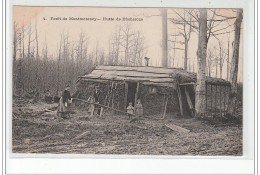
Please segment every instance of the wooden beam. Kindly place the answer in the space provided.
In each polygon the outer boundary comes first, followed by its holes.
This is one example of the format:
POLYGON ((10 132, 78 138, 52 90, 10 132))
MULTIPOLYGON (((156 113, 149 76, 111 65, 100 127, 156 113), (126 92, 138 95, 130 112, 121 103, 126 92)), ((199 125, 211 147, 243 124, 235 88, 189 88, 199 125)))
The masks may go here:
POLYGON ((220 86, 220 114, 222 118, 222 110, 221 107, 222 109, 221 101, 221 97, 222 99, 221 94, 221 87, 223 86, 220 86))
POLYGON ((211 109, 210 107, 211 113, 211 118, 213 115, 212 110, 213 112, 212 107, 213 101, 213 97, 212 84, 210 84, 211 92, 210 90, 211 94, 211 109))
MULTIPOLYGON (((114 108, 114 88, 115 90, 114 82, 112 82, 112 95, 111 99, 112 97, 111 104, 112 102, 111 107, 114 108)), ((114 111, 111 113, 114 114, 116 112, 114 111)))
POLYGON ((189 108, 193 117, 194 114, 193 111, 194 108, 190 97, 189 93, 186 88, 185 86, 185 93, 189 107, 189 108))
POLYGON ((164 107, 164 110, 162 118, 164 119, 166 115, 167 107, 168 100, 168 96, 167 95, 164 107))
POLYGON ((108 94, 108 101, 107 106, 110 106, 110 102, 112 97, 113 86, 114 82, 112 80, 111 87, 109 83, 108 94))
POLYGON ((206 115, 208 115, 207 104, 207 89, 208 91, 207 85, 207 81, 205 84, 206 88, 205 86, 206 89, 205 94, 205 99, 206 97, 205 101, 206 111, 206 115))
POLYGON ((139 91, 139 87, 140 83, 138 81, 137 84, 135 96, 135 102, 134 107, 137 103, 138 95, 139 91))
POLYGON ((128 89, 128 84, 129 83, 125 82, 125 92, 124 96, 125 94, 124 101, 124 111, 126 111, 127 103, 128 89))
POLYGON ((227 88, 228 87, 224 86, 224 115, 226 115, 226 100, 227 92, 227 88))
POLYGON ((163 99, 162 112, 162 116, 164 112, 164 108, 166 96, 167 95, 163 94, 164 98, 163 99))
POLYGON ((180 86, 193 85, 197 85, 199 84, 195 83, 191 82, 193 83, 182 83, 178 85, 180 86))
POLYGON ((180 110, 181 116, 183 116, 183 112, 182 99, 180 87, 181 86, 177 85, 177 90, 179 102, 180 110))
POLYGON ((215 93, 215 116, 216 118, 217 108, 217 85, 214 86, 216 87, 215 90, 216 88, 215 93))

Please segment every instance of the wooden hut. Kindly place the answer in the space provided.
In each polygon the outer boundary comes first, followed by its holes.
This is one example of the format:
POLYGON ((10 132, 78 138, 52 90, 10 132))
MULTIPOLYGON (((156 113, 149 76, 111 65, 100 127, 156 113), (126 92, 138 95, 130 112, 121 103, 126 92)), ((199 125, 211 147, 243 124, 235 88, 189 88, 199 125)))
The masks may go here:
MULTIPOLYGON (((94 92, 95 87, 99 89, 99 103, 124 111, 129 103, 130 102, 136 105, 137 99, 140 99, 143 105, 144 111, 144 115, 160 115, 164 117, 166 113, 172 113, 170 112, 178 113, 181 115, 189 116, 193 114, 195 101, 196 74, 177 68, 126 66, 97 66, 92 72, 86 75, 79 77, 77 84, 77 91, 78 89, 77 97, 83 99, 88 99, 94 92)), ((207 77, 206 82, 206 104, 208 112, 212 115, 213 112, 226 111, 227 107, 227 99, 229 91, 230 83, 222 79, 207 77)))

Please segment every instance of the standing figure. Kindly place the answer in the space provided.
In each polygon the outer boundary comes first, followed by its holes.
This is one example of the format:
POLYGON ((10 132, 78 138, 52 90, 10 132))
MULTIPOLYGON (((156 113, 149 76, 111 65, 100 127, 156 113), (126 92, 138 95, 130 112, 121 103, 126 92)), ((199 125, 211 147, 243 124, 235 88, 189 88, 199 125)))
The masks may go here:
POLYGON ((139 121, 140 119, 140 117, 143 116, 143 107, 141 103, 141 100, 139 99, 138 98, 137 103, 135 106, 135 112, 138 118, 139 121))
POLYGON ((67 116, 66 111, 68 111, 69 105, 70 102, 71 104, 72 98, 71 100, 71 95, 69 89, 70 91, 70 87, 68 84, 63 92, 61 97, 59 101, 59 107, 58 105, 57 115, 62 117, 66 117, 67 116))
POLYGON ((127 107, 127 111, 130 121, 132 118, 132 114, 134 114, 134 112, 135 108, 132 106, 132 102, 129 102, 129 106, 127 107))

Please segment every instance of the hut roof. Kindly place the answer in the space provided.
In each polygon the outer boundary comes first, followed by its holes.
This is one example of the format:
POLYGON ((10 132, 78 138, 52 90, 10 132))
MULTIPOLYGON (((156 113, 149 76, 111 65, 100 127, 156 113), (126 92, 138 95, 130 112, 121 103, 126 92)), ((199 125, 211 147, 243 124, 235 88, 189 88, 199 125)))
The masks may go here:
MULTIPOLYGON (((102 81, 112 80, 119 81, 138 81, 148 85, 171 86, 178 81, 180 83, 196 83, 196 74, 194 73, 188 72, 180 68, 172 68, 154 67, 148 66, 150 67, 136 66, 97 66, 91 73, 83 76, 79 77, 81 80, 102 81)), ((222 79, 207 77, 206 80, 207 82, 215 84, 229 85, 229 82, 222 79)))

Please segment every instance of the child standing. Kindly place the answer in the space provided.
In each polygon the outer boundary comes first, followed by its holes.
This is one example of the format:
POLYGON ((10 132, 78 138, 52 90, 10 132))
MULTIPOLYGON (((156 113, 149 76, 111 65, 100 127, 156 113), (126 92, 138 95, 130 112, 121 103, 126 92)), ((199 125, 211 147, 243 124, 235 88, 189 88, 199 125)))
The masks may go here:
POLYGON ((134 109, 136 109, 132 106, 132 102, 129 102, 129 106, 127 107, 127 111, 130 121, 132 119, 132 115, 130 114, 134 114, 134 109))
POLYGON ((139 121, 140 119, 140 117, 143 116, 143 107, 141 103, 141 100, 139 99, 138 98, 137 103, 135 106, 135 112, 138 118, 139 121))

